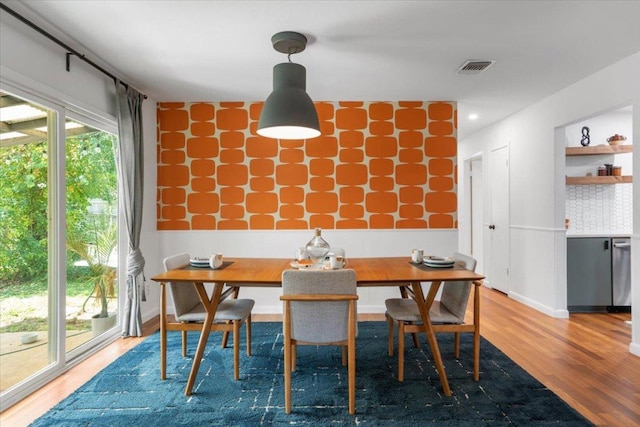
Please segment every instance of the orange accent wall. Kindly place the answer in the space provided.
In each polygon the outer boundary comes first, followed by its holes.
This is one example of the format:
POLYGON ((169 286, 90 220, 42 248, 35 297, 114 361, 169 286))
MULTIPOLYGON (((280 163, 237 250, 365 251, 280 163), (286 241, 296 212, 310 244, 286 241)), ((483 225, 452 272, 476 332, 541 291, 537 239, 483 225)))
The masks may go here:
POLYGON ((411 101, 387 102, 316 102, 323 136, 310 140, 280 141, 261 137, 256 133, 262 102, 181 103, 177 102, 159 103, 157 113, 158 168, 157 225, 159 230, 240 230, 307 229, 318 227, 329 229, 348 229, 457 228, 457 166, 456 103, 411 101))

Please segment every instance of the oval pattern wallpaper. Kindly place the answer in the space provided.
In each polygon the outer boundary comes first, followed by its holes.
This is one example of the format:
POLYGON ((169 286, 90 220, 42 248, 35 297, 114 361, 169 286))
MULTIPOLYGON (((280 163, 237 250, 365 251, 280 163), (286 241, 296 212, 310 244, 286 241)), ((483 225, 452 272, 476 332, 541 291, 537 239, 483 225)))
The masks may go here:
POLYGON ((457 228, 457 172, 456 103, 414 101, 368 102, 315 102, 323 135, 315 139, 287 141, 261 137, 255 133, 263 102, 159 103, 157 113, 158 166, 157 189, 157 226, 159 230, 259 230, 324 228, 329 229, 398 229, 457 228))

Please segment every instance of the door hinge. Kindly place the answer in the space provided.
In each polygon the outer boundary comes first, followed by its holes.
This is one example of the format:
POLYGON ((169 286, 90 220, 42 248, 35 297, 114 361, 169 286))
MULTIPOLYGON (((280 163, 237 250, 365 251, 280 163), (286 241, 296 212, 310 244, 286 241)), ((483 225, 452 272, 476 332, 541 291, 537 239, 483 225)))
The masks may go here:
POLYGON ((506 275, 509 276, 509 270, 507 267, 506 271, 506 275))

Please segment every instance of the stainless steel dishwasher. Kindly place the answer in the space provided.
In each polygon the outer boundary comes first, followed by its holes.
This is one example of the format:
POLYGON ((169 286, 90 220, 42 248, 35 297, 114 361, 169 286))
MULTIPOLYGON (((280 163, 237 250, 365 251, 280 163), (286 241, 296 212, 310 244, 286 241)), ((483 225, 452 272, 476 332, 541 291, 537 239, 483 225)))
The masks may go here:
POLYGON ((613 238, 612 241, 612 306, 612 311, 626 311, 630 309, 631 303, 631 258, 630 254, 631 250, 630 238, 613 238))

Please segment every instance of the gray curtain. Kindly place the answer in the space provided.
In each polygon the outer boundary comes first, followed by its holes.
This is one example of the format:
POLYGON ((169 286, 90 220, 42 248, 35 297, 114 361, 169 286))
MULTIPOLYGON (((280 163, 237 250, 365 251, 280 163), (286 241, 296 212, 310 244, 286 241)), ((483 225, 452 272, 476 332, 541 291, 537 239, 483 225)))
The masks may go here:
POLYGON ((143 197, 143 142, 142 119, 142 104, 144 96, 133 88, 124 85, 116 79, 116 93, 119 143, 116 161, 118 169, 121 211, 124 215, 129 238, 129 244, 127 260, 127 283, 126 298, 122 323, 122 337, 142 336, 142 319, 140 306, 142 301, 146 300, 144 293, 144 278, 143 273, 145 260, 139 248, 142 219, 143 197))

